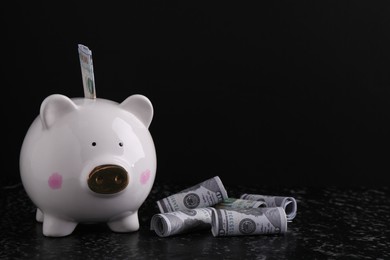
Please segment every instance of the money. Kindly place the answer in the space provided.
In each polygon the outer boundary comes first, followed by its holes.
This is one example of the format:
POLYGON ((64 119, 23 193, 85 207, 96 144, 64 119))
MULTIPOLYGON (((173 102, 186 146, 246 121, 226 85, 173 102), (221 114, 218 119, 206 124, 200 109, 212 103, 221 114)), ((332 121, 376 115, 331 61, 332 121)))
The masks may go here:
POLYGON ((232 198, 228 198, 223 201, 215 205, 214 207, 220 209, 239 208, 252 208, 267 207, 267 203, 266 205, 265 201, 257 201, 244 199, 232 198))
POLYGON ((157 203, 159 209, 161 213, 174 212, 174 211, 190 209, 201 208, 205 208, 216 204, 228 198, 227 193, 218 175, 198 184, 162 199, 158 200, 157 203))
POLYGON ((81 69, 83 84, 84 91, 84 95, 86 98, 95 99, 96 97, 95 82, 94 77, 93 66, 92 57, 92 53, 90 49, 88 47, 81 44, 78 44, 78 49, 80 61, 81 69))
POLYGON ((284 209, 280 207, 268 207, 266 208, 231 209, 221 209, 211 208, 212 212, 211 221, 211 230, 214 237, 223 236, 238 236, 245 235, 268 234, 281 234, 287 232, 287 218, 284 209))
POLYGON ((152 216, 151 223, 151 229, 154 230, 157 235, 161 237, 165 237, 188 232, 189 231, 199 230, 206 229, 211 227, 211 209, 207 208, 199 208, 195 209, 191 209, 183 210, 173 212, 163 213, 159 213, 152 216))
POLYGON ((297 210, 297 204, 296 200, 292 197, 276 196, 265 195, 255 194, 242 194, 239 199, 245 199, 259 201, 264 201, 268 206, 269 207, 281 207, 285 210, 287 219, 288 221, 292 221, 295 218, 297 210))

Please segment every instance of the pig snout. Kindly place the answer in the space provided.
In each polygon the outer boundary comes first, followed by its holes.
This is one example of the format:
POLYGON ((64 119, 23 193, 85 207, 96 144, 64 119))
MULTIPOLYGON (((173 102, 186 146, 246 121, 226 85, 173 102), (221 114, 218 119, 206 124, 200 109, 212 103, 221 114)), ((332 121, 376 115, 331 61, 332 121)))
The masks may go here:
POLYGON ((89 175, 88 180, 88 187, 94 192, 100 194, 114 194, 119 192, 126 188, 129 182, 127 171, 122 167, 118 165, 107 164, 105 165, 101 165, 94 168, 89 175))

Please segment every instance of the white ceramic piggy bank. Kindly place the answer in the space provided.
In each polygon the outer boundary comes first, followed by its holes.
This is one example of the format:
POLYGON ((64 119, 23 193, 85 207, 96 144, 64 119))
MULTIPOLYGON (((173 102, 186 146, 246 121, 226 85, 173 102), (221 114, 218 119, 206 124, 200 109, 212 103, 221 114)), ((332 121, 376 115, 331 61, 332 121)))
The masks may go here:
POLYGON ((58 237, 71 234, 78 223, 87 223, 106 222, 111 230, 117 232, 131 232, 139 229, 138 210, 147 197, 154 183, 156 170, 156 154, 153 140, 148 129, 153 116, 153 107, 149 100, 141 95, 132 95, 119 104, 105 99, 69 98, 63 95, 55 94, 48 97, 42 102, 39 115, 29 128, 21 148, 20 159, 20 172, 23 185, 28 195, 37 208, 36 220, 43 223, 43 235, 58 237))

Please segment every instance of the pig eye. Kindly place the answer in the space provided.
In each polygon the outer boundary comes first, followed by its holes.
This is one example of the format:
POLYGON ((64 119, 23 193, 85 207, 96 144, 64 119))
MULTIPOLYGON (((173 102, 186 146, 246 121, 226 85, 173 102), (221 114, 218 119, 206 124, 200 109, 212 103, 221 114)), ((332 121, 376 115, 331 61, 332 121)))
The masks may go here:
POLYGON ((123 147, 123 142, 119 142, 119 146, 122 147, 123 147))
POLYGON ((96 142, 92 142, 92 146, 96 146, 96 142))

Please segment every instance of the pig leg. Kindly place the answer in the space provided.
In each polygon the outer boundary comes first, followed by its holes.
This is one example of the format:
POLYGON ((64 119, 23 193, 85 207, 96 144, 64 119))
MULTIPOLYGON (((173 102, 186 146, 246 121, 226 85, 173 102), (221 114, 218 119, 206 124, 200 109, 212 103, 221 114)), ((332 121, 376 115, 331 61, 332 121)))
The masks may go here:
POLYGON ((43 234, 46 236, 55 237, 59 237, 66 236, 72 233, 77 225, 78 223, 71 221, 63 219, 61 219, 52 215, 45 213, 44 212, 43 227, 43 234))
POLYGON ((139 228, 138 211, 132 211, 130 212, 126 212, 118 216, 113 218, 107 223, 110 229, 115 232, 130 232, 137 231, 139 228))
POLYGON ((42 223, 44 218, 42 211, 38 208, 37 207, 36 216, 36 221, 37 221, 42 223))

